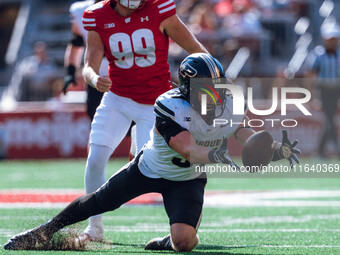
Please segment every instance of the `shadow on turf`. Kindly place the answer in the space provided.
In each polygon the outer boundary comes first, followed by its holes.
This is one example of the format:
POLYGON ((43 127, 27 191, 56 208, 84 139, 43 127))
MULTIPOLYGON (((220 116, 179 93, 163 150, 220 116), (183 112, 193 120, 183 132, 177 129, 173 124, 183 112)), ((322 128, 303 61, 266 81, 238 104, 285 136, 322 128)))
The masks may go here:
MULTIPOLYGON (((213 245, 198 245, 192 252, 184 253, 187 254, 209 254, 216 255, 220 254, 233 255, 255 255, 260 253, 234 253, 236 252, 231 253, 226 250, 230 249, 234 249, 258 247, 259 246, 251 246, 253 245, 245 246, 233 246, 213 245), (211 250, 213 251, 208 251, 211 250)), ((101 243, 107 245, 120 246, 131 247, 140 248, 144 248, 144 245, 143 245, 121 243, 106 241, 101 243)), ((154 253, 154 252, 159 254, 162 253, 166 254, 175 253, 171 251, 147 251, 150 253, 154 253)), ((135 254, 141 253, 145 254, 145 250, 141 251, 134 251, 135 254)), ((131 253, 131 251, 120 251, 120 253, 131 253)), ((108 249, 110 250, 105 250, 108 252, 112 252, 112 249, 108 249)))

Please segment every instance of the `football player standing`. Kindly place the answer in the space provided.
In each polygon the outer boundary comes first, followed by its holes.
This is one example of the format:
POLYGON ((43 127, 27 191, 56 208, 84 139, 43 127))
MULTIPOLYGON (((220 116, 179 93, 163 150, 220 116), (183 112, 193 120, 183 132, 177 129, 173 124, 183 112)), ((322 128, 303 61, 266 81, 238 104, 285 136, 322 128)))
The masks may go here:
MULTIPOLYGON (((145 142, 149 140, 150 132, 154 122, 153 113, 153 105, 157 97, 171 88, 168 58, 169 37, 189 53, 207 52, 205 48, 200 44, 176 15, 176 8, 174 0, 105 0, 86 9, 83 15, 83 26, 88 32, 84 62, 83 74, 85 81, 100 92, 106 92, 97 110, 91 125, 90 141, 90 148, 85 171, 85 185, 87 194, 96 191, 105 181, 105 168, 110 157, 125 136, 133 120, 136 124, 137 152, 141 149, 145 142), (98 73, 104 54, 109 62, 109 77, 98 73)), ((103 241, 103 227, 100 214, 90 218, 90 222, 84 233, 92 241, 103 241)))
MULTIPOLYGON (((80 67, 85 47, 85 43, 87 40, 88 31, 83 28, 82 21, 82 17, 85 10, 94 4, 100 2, 100 0, 88 0, 84 1, 79 1, 72 4, 69 9, 71 21, 73 37, 68 44, 65 52, 64 63, 66 70, 66 75, 64 79, 64 84, 63 91, 66 95, 69 86, 76 85, 76 76, 75 78, 76 70, 80 67)), ((87 85, 87 97, 86 104, 87 113, 92 123, 97 108, 100 103, 104 93, 89 85, 87 85)), ((89 190, 93 190, 91 182, 93 182, 96 187, 100 181, 101 183, 103 176, 99 174, 97 177, 91 178, 86 178, 85 185, 89 190)), ((103 76, 108 76, 108 72, 109 62, 104 55, 99 70, 99 74, 103 76)), ((131 145, 129 158, 132 159, 135 154, 136 139, 135 132, 133 132, 134 136, 131 135, 131 145)), ((96 233, 92 233, 92 237, 94 241, 101 241, 103 238, 103 232, 99 223, 98 222, 99 227, 96 233)), ((86 228, 85 234, 90 236, 90 232, 94 232, 93 228, 86 228)), ((90 221, 95 221, 96 216, 90 221)))
MULTIPOLYGON (((72 38, 68 44, 65 52, 64 63, 66 70, 66 75, 64 81, 63 93, 66 94, 69 86, 76 85, 76 71, 81 65, 82 58, 85 48, 85 43, 87 39, 88 31, 83 28, 82 21, 82 17, 85 10, 89 7, 96 3, 100 2, 100 0, 87 0, 85 1, 80 1, 73 3, 70 7, 69 11, 71 20, 72 28, 72 38)), ((103 94, 96 89, 89 85, 87 85, 87 98, 86 103, 87 109, 87 113, 92 123, 95 112, 101 101, 103 94)), ((131 130, 131 144, 129 156, 130 161, 135 156, 136 146, 136 140, 135 129, 134 124, 131 130)), ((99 74, 104 76, 108 74, 108 66, 109 64, 105 56, 100 66, 99 70, 99 74)))
MULTIPOLYGON (((68 44, 65 52, 64 63, 66 70, 66 75, 64 79, 64 84, 63 91, 65 95, 69 86, 76 84, 76 76, 75 78, 76 71, 81 65, 83 55, 85 48, 85 43, 87 39, 88 31, 83 28, 82 21, 82 17, 85 10, 92 5, 101 1, 97 0, 89 0, 85 1, 80 1, 76 2, 71 5, 69 11, 71 20, 72 32, 73 36, 68 44)), ((90 118, 91 122, 92 122, 96 110, 99 105, 102 98, 103 94, 91 86, 87 84, 87 113, 90 118)), ((99 70, 99 75, 108 75, 108 66, 109 64, 105 56, 102 60, 99 70)))
MULTIPOLYGON (((198 87, 193 87, 193 79, 198 78, 210 78, 210 84, 221 83, 224 78, 224 72, 220 63, 210 55, 202 53, 197 53, 189 56, 182 62, 179 72, 179 88, 171 90, 158 97, 154 105, 155 123, 151 132, 151 138, 138 154, 136 158, 111 177, 100 189, 90 194, 77 198, 62 211, 45 224, 31 230, 15 236, 6 243, 4 248, 11 250, 39 249, 48 243, 56 231, 68 225, 84 220, 93 215, 117 209, 123 204, 140 195, 151 192, 161 193, 170 225, 170 234, 163 238, 152 239, 144 248, 150 250, 163 250, 190 251, 195 248, 199 241, 197 231, 201 220, 204 190, 207 181, 205 172, 196 172, 193 164, 217 163, 234 164, 228 155, 227 138, 234 135, 242 146, 251 135, 256 134, 251 128, 244 126, 234 126, 226 125, 214 128, 208 119, 202 118, 200 114, 200 99, 199 94, 202 90, 198 87)), ((227 119, 233 118, 232 110, 233 98, 222 89, 217 94, 220 102, 214 106, 208 102, 210 114, 227 119)), ((283 143, 275 142, 272 148, 272 160, 287 159, 292 159, 298 160, 295 154, 300 152, 295 147, 298 142, 291 143, 284 133, 283 143)), ((75 243, 81 244, 84 240, 77 238, 75 243)), ((235 120, 242 120, 245 116, 237 116, 235 120)))

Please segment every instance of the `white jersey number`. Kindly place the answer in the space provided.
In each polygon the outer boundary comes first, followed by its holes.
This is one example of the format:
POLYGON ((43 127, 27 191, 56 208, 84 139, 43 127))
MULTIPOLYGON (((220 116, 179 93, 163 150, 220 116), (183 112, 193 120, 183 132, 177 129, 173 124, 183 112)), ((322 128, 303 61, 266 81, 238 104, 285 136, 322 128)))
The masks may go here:
POLYGON ((117 66, 124 69, 128 69, 132 67, 134 63, 140 67, 145 67, 152 66, 156 62, 155 47, 154 37, 152 31, 148 29, 139 29, 132 33, 131 38, 128 34, 124 33, 116 33, 110 36, 109 41, 110 48, 112 55, 116 58, 115 62, 117 66))

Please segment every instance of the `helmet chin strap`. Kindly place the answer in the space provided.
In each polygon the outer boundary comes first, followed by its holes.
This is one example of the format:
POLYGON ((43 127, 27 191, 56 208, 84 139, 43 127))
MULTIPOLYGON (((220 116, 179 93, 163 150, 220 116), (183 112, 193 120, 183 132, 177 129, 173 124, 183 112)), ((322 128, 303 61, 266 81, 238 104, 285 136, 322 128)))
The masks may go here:
POLYGON ((130 9, 138 9, 140 6, 142 2, 142 0, 120 0, 119 3, 123 6, 130 9))

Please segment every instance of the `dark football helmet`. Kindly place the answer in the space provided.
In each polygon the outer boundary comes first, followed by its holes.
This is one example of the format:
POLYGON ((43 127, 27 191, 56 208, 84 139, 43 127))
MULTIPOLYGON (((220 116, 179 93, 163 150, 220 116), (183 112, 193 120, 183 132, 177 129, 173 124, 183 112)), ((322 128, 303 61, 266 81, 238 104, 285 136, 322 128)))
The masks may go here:
MULTIPOLYGON (((198 112, 200 111, 201 105, 199 96, 199 92, 205 91, 208 93, 215 94, 218 98, 219 103, 223 109, 225 99, 226 89, 214 89, 214 84, 218 84, 225 83, 226 85, 227 80, 224 73, 223 68, 219 61, 210 55, 205 53, 196 53, 190 55, 183 60, 180 66, 179 71, 179 89, 184 99, 191 104, 192 107, 198 112)), ((215 113, 216 106, 217 104, 208 106, 208 112, 211 112, 207 114, 212 118, 216 115, 211 113, 212 111, 215 113)), ((205 121, 208 123, 211 121, 207 120, 205 121)))

